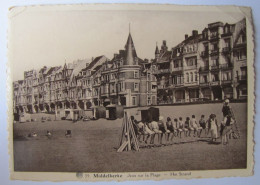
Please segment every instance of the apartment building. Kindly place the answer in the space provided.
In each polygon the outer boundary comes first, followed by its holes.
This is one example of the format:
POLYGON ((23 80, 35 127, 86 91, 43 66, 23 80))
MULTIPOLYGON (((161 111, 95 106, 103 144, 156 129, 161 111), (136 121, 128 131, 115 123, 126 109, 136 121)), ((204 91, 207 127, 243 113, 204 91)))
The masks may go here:
POLYGON ((158 91, 157 96, 159 104, 168 103, 190 102, 208 100, 220 100, 226 97, 232 99, 243 99, 247 98, 247 64, 246 55, 247 51, 246 42, 246 20, 244 19, 234 24, 231 24, 219 22, 211 23, 199 34, 197 30, 193 30, 190 36, 186 34, 184 39, 181 43, 169 50, 165 41, 163 41, 160 51, 156 45, 155 54, 155 58, 153 61, 153 72, 157 79, 157 85, 158 91))

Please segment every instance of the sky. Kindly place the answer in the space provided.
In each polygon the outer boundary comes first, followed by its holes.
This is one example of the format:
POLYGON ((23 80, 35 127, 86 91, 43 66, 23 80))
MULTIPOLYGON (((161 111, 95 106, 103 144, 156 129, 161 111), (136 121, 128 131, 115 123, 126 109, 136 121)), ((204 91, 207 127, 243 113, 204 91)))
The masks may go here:
POLYGON ((172 48, 183 40, 185 34, 191 34, 192 30, 198 30, 200 32, 210 23, 220 21, 224 23, 234 23, 242 19, 245 16, 240 12, 238 8, 227 9, 204 7, 189 8, 189 12, 184 8, 163 8, 159 10, 155 10, 155 6, 136 9, 121 8, 113 9, 111 4, 110 8, 100 9, 89 9, 82 6, 69 6, 65 7, 61 6, 26 7, 14 8, 9 15, 8 47, 9 55, 8 55, 12 70, 13 80, 18 80, 23 79, 24 72, 33 69, 38 69, 44 66, 56 66, 63 65, 78 59, 87 59, 98 56, 104 55, 110 59, 121 49, 124 49, 129 32, 129 23, 131 33, 137 53, 138 57, 150 59, 154 58, 154 53, 157 41, 160 48, 163 39, 167 41, 168 48, 172 48))

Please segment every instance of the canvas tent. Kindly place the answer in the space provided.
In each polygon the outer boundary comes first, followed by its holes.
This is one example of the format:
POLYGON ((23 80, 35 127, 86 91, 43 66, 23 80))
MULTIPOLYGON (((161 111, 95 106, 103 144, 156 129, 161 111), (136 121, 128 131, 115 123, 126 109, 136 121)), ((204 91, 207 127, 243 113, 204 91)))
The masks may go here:
POLYGON ((94 106, 93 105, 92 110, 93 119, 106 118, 106 108, 102 106, 94 106))
POLYGON ((108 119, 112 119, 123 118, 124 114, 124 110, 123 106, 119 105, 110 105, 106 106, 106 118, 108 119))
POLYGON ((159 108, 153 107, 143 107, 138 109, 140 112, 141 110, 141 118, 142 122, 147 122, 158 121, 159 119, 160 114, 159 112, 159 108))

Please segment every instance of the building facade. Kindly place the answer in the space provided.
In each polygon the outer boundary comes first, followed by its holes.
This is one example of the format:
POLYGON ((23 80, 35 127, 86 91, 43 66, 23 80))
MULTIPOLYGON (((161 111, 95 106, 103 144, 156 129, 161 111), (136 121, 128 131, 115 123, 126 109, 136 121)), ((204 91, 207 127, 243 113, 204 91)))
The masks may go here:
POLYGON ((65 63, 64 66, 50 67, 45 66, 39 70, 32 70, 24 73, 24 80, 20 80, 13 83, 13 102, 14 112, 28 112, 32 113, 43 112, 54 112, 58 109, 68 109, 68 108, 85 110, 98 105, 119 104, 127 107, 152 105, 157 103, 157 94, 156 79, 153 75, 151 69, 151 64, 147 60, 143 60, 138 57, 136 52, 130 32, 124 50, 120 50, 118 54, 114 54, 112 61, 104 56, 99 56, 90 60, 78 60, 68 64, 65 63))
POLYGON ((157 97, 159 104, 172 103, 190 102, 212 100, 221 100, 225 98, 236 99, 247 99, 247 65, 246 24, 246 20, 244 19, 234 24, 231 24, 219 22, 212 23, 199 34, 195 29, 190 36, 186 35, 184 40, 169 51, 165 41, 163 41, 160 51, 156 45, 155 54, 155 58, 152 63, 153 74, 157 77, 157 86, 158 90, 157 97))

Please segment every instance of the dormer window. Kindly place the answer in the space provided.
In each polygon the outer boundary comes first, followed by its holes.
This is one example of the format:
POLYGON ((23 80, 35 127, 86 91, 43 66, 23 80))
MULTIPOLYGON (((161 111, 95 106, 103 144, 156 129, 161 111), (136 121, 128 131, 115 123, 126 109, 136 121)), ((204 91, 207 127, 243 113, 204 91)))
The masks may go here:
POLYGON ((230 28, 228 24, 224 29, 224 33, 229 33, 230 32, 230 28))

